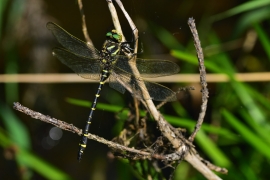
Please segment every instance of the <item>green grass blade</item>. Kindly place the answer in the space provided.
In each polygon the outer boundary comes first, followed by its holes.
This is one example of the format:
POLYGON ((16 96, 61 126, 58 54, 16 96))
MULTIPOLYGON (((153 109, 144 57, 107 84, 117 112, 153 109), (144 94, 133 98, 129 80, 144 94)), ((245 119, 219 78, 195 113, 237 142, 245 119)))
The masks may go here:
POLYGON ((151 29, 156 35, 156 36, 162 43, 164 45, 168 48, 171 49, 181 49, 183 50, 184 48, 181 43, 180 43, 170 34, 172 33, 168 31, 164 28, 160 26, 155 25, 154 23, 150 23, 150 27, 152 27, 151 29))
POLYGON ((230 9, 229 10, 219 14, 215 15, 210 18, 210 21, 213 22, 221 20, 235 15, 237 14, 244 13, 244 12, 254 10, 254 9, 264 7, 270 5, 270 1, 268 0, 257 0, 255 1, 249 1, 238 6, 230 9))
POLYGON ((238 119, 235 116, 225 109, 224 108, 221 112, 224 118, 231 126, 233 128, 244 138, 247 143, 248 143, 255 149, 269 159, 270 159, 270 146, 269 146, 264 142, 252 131, 246 126, 238 119))
POLYGON ((226 156, 216 145, 213 141, 209 139, 209 137, 205 134, 203 130, 201 129, 198 133, 195 139, 195 140, 200 146, 212 161, 214 161, 214 164, 216 164, 220 166, 229 167, 231 164, 229 160, 226 156))
MULTIPOLYGON (((210 133, 216 134, 224 137, 230 139, 238 140, 239 138, 239 137, 230 131, 224 128, 218 127, 214 127, 205 123, 202 125, 202 129, 210 133)), ((168 115, 164 115, 165 119, 171 124, 175 126, 182 127, 189 129, 193 129, 195 126, 195 121, 191 119, 181 118, 173 116, 168 115)))
POLYGON ((259 135, 261 139, 265 141, 264 142, 268 143, 269 147, 270 145, 269 132, 269 130, 264 126, 259 126, 254 119, 252 119, 250 115, 245 111, 242 109, 239 110, 239 111, 243 118, 249 126, 251 128, 255 131, 258 137, 259 135))
MULTIPOLYGON (((110 112, 118 112, 122 110, 123 108, 120 106, 106 104, 102 103, 98 103, 97 105, 97 109, 103 109, 110 112)), ((85 107, 91 107, 91 102, 83 100, 76 99, 72 98, 66 98, 66 101, 71 104, 85 107)))
POLYGON ((246 108, 249 113, 252 117, 259 125, 266 126, 270 129, 270 127, 266 119, 265 115, 262 111, 257 105, 254 101, 252 97, 248 92, 248 91, 242 83, 236 81, 232 83, 232 86, 237 94, 239 98, 242 102, 242 103, 246 108))
POLYGON ((267 7, 260 8, 249 12, 242 15, 242 17, 238 20, 237 25, 235 28, 234 33, 233 31, 233 36, 236 37, 242 36, 242 34, 246 32, 252 25, 253 27, 253 23, 258 23, 263 21, 269 19, 269 16, 270 6, 265 6, 267 7))
POLYGON ((258 23, 254 23, 253 26, 257 33, 259 39, 264 49, 264 51, 267 55, 268 56, 268 60, 270 60, 270 41, 269 37, 268 37, 266 32, 261 27, 258 23))
MULTIPOLYGON (((181 51, 177 50, 172 50, 171 53, 172 56, 179 59, 183 60, 190 63, 194 65, 198 65, 198 61, 196 55, 181 51)), ((223 71, 222 69, 213 63, 207 60, 205 60, 205 65, 207 69, 213 71, 213 72, 222 73, 223 71)))
POLYGON ((3 39, 1 38, 2 36, 2 31, 3 27, 2 29, 3 25, 3 19, 5 10, 8 0, 1 0, 0 7, 0 39, 3 39))
MULTIPOLYGON (((27 150, 22 147, 19 147, 18 153, 16 154, 16 158, 17 158, 19 162, 25 166, 35 171, 47 179, 53 179, 66 180, 71 179, 68 175, 49 164, 43 160, 34 155, 27 150)), ((2 129, 0 129, 0 147, 1 145, 4 149, 14 143, 9 137, 7 137, 2 129)))
POLYGON ((255 90, 255 89, 251 87, 246 84, 244 84, 245 88, 251 95, 255 100, 256 98, 256 101, 260 102, 264 107, 268 109, 268 112, 270 112, 270 101, 261 94, 262 93, 255 90))
MULTIPOLYGON (((194 128, 195 124, 194 120, 190 119, 181 118, 173 116, 165 115, 164 114, 165 119, 170 123, 173 125, 181 127, 185 127, 189 129, 192 128, 194 128)), ((217 134, 218 134, 225 137, 225 138, 232 139, 239 139, 238 137, 231 132, 224 128, 218 128, 205 124, 201 128, 210 133, 217 134)), ((101 109, 109 112, 113 112, 115 113, 120 111, 124 114, 126 115, 130 112, 127 110, 123 110, 123 108, 119 106, 111 105, 102 103, 98 103, 97 105, 97 109, 101 109)), ((86 107, 90 107, 91 103, 88 101, 70 98, 67 98, 67 102, 72 103, 70 104, 86 107)), ((145 116, 145 112, 141 111, 140 114, 141 116, 145 116)))
POLYGON ((27 129, 23 123, 18 119, 11 109, 1 103, 0 104, 0 115, 6 128, 9 133, 11 138, 19 147, 27 149, 30 149, 30 137, 27 129))
POLYGON ((26 165, 34 171, 35 171, 47 179, 67 180, 71 179, 67 174, 61 171, 52 165, 39 158, 31 153, 30 153, 27 151, 20 151, 19 156, 20 160, 26 165))

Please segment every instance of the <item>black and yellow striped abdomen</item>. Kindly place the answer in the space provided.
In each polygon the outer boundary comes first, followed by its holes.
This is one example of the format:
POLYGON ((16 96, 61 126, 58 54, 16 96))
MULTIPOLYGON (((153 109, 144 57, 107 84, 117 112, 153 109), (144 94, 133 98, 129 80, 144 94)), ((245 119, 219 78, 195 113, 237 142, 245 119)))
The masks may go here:
POLYGON ((81 136, 81 141, 80 139, 78 154, 77 159, 80 161, 82 157, 84 151, 87 145, 87 139, 88 133, 95 109, 96 109, 97 101, 100 95, 102 88, 105 83, 105 82, 108 78, 109 74, 109 71, 105 69, 102 72, 102 73, 98 89, 95 96, 94 100, 92 104, 90 113, 87 122, 86 120, 86 125, 81 136))

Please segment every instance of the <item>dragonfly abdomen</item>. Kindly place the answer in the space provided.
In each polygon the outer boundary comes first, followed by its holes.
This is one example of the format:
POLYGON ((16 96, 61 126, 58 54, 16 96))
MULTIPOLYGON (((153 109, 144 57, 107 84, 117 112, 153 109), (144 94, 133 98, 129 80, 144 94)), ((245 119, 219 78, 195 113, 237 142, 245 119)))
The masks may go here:
POLYGON ((104 86, 105 82, 108 78, 109 77, 109 73, 108 69, 103 69, 97 92, 96 92, 94 100, 92 104, 90 113, 87 122, 86 120, 86 125, 84 130, 81 136, 81 140, 79 144, 78 157, 76 158, 80 161, 82 157, 84 151, 87 145, 87 139, 88 133, 95 109, 96 109, 97 101, 100 96, 101 91, 103 86, 104 86))

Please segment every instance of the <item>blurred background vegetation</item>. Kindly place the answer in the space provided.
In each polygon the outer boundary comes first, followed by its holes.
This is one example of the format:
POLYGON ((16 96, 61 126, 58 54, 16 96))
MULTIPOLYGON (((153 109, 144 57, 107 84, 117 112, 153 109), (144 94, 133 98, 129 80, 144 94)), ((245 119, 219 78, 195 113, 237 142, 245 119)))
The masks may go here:
MULTIPOLYGON (((145 58, 155 58, 172 60, 180 65, 181 70, 180 74, 191 74, 198 73, 197 60, 192 38, 187 22, 189 17, 195 18, 202 46, 204 50, 206 67, 209 74, 216 73, 225 74, 229 81, 213 80, 209 79, 208 85, 210 94, 205 122, 202 129, 195 140, 195 145, 203 157, 217 165, 229 169, 228 175, 219 175, 224 179, 268 179, 270 175, 270 140, 269 136, 270 130, 270 85, 269 80, 262 80, 270 76, 266 74, 257 76, 249 73, 264 72, 270 72, 270 0, 245 1, 235 0, 206 1, 152 0, 131 0, 122 2, 138 27, 140 40, 143 44, 144 53, 138 57, 145 58), (246 73, 246 82, 240 82, 235 79, 235 73, 246 73), (250 74, 253 79, 248 79, 250 74)), ((78 99, 87 101, 86 107, 94 97, 98 84, 91 83, 5 83, 1 76, 0 91, 0 170, 0 179, 136 179, 140 177, 142 163, 131 167, 127 161, 114 160, 109 158, 109 150, 106 146, 93 141, 89 142, 82 161, 78 163, 76 157, 79 139, 77 135, 57 129, 52 126, 33 119, 12 109, 13 103, 17 101, 34 110, 65 121, 82 128, 89 113, 89 108, 82 106, 86 103, 78 103, 70 98, 78 99)), ((76 1, 58 0, 1 0, 0 9, 0 74, 13 74, 72 73, 72 71, 51 56, 51 49, 58 45, 52 35, 46 28, 46 23, 52 20, 78 38, 83 39, 79 9, 76 1)), ((124 119, 121 109, 128 108, 132 101, 131 97, 127 92, 124 96, 106 86, 100 99, 101 103, 93 121, 90 132, 110 140, 120 132, 124 119)), ((190 132, 193 128, 199 113, 201 98, 199 82, 181 82, 181 79, 175 79, 175 83, 164 84, 174 90, 186 86, 195 86, 195 91, 179 93, 178 102, 168 103, 162 110, 168 121, 176 127, 186 128, 190 132)), ((97 49, 101 48, 104 41, 105 33, 113 28, 106 1, 96 0, 84 1, 84 9, 89 33, 97 49)), ((188 164, 183 161, 175 172, 175 179, 205 179, 188 164)), ((127 39, 132 40, 132 33, 123 15, 118 8, 119 17, 124 32, 127 39)))

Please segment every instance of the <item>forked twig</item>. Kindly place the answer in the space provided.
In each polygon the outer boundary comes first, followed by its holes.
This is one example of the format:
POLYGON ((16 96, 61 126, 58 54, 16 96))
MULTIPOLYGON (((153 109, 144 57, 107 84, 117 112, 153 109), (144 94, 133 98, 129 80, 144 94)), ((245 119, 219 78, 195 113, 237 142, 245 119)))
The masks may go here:
MULTIPOLYGON (((211 170, 204 166, 206 165, 201 162, 201 161, 197 159, 197 157, 191 154, 187 153, 189 150, 189 146, 185 145, 187 144, 181 140, 182 139, 177 138, 176 134, 173 132, 169 124, 157 110, 152 100, 146 97, 150 97, 148 92, 143 92, 143 96, 145 100, 141 100, 141 101, 146 103, 147 107, 147 108, 158 124, 161 132, 171 143, 175 149, 177 154, 181 154, 181 158, 182 157, 190 163, 207 178, 210 179, 220 179, 219 177, 214 174, 211 170), (196 163, 199 162, 201 163, 196 163)), ((207 95, 206 97, 208 97, 208 93, 206 86, 207 86, 205 79, 205 71, 203 59, 202 50, 198 49, 197 51, 201 55, 198 55, 201 78, 200 78, 202 83, 203 89, 203 93, 207 95)), ((135 25, 129 16, 126 12, 120 0, 115 0, 126 17, 132 27, 133 23, 135 28, 135 25)), ((139 77, 139 73, 135 65, 131 66, 131 67, 135 76, 139 77)), ((203 110, 200 114, 199 122, 200 126, 202 124, 205 113, 203 110)), ((202 110, 205 106, 206 108, 207 101, 203 100, 202 110)), ((140 87, 145 87, 144 83, 142 82, 138 82, 139 85, 140 83, 140 87)), ((194 139, 195 136, 197 131, 195 131, 191 137, 194 139)), ((134 34, 136 40, 136 42, 138 38, 137 34, 134 34)), ((192 32, 196 30, 194 27, 192 32)), ((199 40, 197 35, 196 39, 199 40)), ((137 46, 137 43, 135 47, 136 50, 137 46)), ((205 100, 205 96, 204 94, 203 97, 205 100)), ((196 46, 196 50, 199 46, 196 46)), ((136 31, 137 33, 137 29, 136 27, 136 31)), ((136 62, 134 57, 134 61, 136 62)), ((194 26, 195 28, 195 23, 194 26)))
POLYGON ((138 34, 138 30, 135 24, 132 20, 129 15, 126 11, 121 1, 119 0, 115 0, 115 1, 118 5, 120 9, 121 9, 127 20, 128 21, 132 31, 133 31, 134 36, 135 40, 134 45, 134 53, 136 54, 138 50, 138 38, 139 38, 138 34))
POLYGON ((122 30, 118 16, 115 8, 113 4, 112 0, 105 0, 107 1, 109 10, 111 14, 112 19, 114 26, 114 27, 118 33, 120 33, 122 36, 122 42, 125 42, 126 40, 122 31, 122 30))

